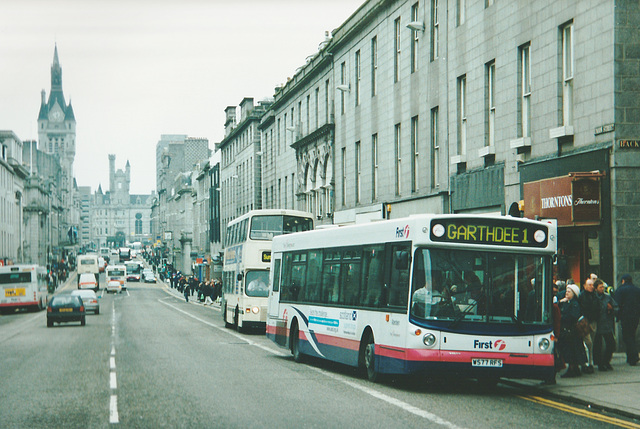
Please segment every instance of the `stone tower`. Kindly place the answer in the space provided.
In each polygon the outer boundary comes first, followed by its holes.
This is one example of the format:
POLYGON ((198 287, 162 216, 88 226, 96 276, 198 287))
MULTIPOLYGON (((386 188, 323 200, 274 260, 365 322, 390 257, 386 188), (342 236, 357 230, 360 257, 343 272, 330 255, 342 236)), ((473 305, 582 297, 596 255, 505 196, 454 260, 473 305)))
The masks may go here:
POLYGON ((57 45, 55 45, 53 63, 51 67, 51 88, 48 100, 46 98, 45 89, 41 90, 41 105, 38 117, 38 128, 39 148, 44 152, 58 156, 61 168, 61 176, 60 181, 57 185, 60 192, 63 207, 69 209, 73 202, 73 164, 75 156, 76 122, 71 102, 66 103, 62 87, 62 73, 58 56, 57 45))

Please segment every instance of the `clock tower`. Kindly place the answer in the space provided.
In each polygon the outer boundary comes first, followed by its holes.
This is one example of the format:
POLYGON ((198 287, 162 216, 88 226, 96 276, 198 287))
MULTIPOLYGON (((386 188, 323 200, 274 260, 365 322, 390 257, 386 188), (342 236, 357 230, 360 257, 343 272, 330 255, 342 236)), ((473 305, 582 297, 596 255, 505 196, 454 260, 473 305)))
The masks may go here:
MULTIPOLYGON (((68 214, 73 204, 73 165, 75 156, 76 122, 71 102, 66 103, 62 87, 62 73, 58 56, 57 46, 55 44, 53 62, 51 69, 51 88, 48 100, 46 98, 45 90, 41 90, 41 105, 38 117, 38 145, 40 150, 46 153, 54 155, 59 159, 61 170, 61 176, 56 184, 60 197, 62 206, 68 214)), ((63 219, 62 223, 71 225, 70 214, 68 219, 63 219)))

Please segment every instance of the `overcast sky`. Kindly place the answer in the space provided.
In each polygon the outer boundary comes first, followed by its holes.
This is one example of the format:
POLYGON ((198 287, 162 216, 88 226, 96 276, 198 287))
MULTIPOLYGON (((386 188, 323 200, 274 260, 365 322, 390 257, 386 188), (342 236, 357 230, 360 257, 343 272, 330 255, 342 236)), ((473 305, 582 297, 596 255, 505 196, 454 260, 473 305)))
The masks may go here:
POLYGON ((55 0, 0 0, 0 130, 11 130, 22 140, 37 140, 37 118, 40 106, 40 93, 43 88, 48 98, 51 87, 50 70, 56 43, 62 72, 62 84, 66 101, 71 100, 77 123, 76 150, 74 173, 79 186, 90 186, 95 191, 100 183, 108 191, 108 153, 116 154, 116 169, 123 169, 128 159, 131 164, 131 193, 149 193, 155 189, 155 147, 162 134, 180 134, 208 138, 211 150, 224 136, 224 108, 230 105, 238 105, 244 97, 253 97, 257 101, 273 96, 274 88, 293 75, 324 39, 324 31, 337 29, 365 0, 55 0))

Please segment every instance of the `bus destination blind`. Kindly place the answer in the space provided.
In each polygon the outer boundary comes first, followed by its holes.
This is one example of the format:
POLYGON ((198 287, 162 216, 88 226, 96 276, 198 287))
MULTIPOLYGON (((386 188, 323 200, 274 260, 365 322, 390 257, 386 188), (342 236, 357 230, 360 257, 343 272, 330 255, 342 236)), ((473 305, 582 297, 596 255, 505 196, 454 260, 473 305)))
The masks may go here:
POLYGON ((435 242, 456 243, 490 245, 514 247, 524 247, 543 248, 547 246, 548 240, 548 228, 543 225, 535 225, 504 219, 488 219, 458 218, 456 219, 435 219, 431 221, 430 239, 435 242))

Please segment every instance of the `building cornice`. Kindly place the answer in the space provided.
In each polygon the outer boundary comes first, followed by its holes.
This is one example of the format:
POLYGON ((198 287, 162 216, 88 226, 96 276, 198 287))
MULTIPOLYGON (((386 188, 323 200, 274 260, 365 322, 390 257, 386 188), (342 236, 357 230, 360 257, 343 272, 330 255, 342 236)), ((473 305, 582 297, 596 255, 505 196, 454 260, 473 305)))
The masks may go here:
POLYGON ((296 150, 307 145, 308 144, 319 139, 327 134, 331 135, 333 133, 335 126, 332 122, 324 125, 291 144, 290 147, 296 150))

